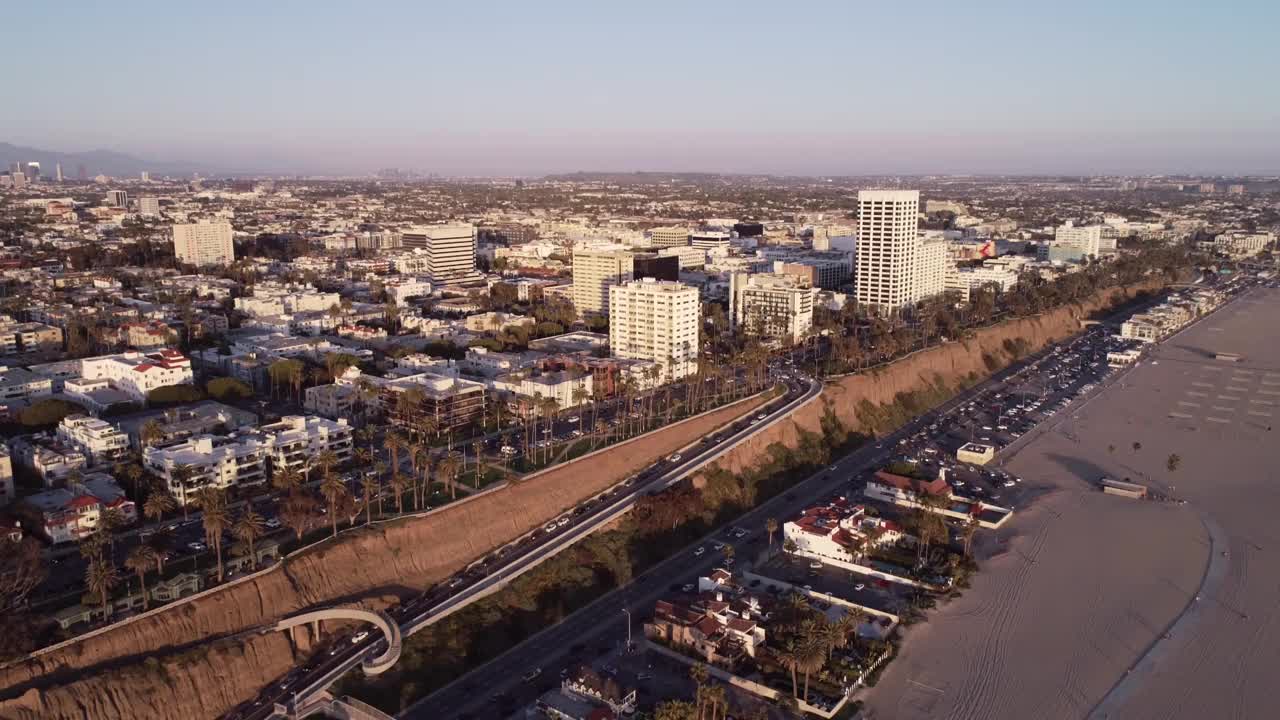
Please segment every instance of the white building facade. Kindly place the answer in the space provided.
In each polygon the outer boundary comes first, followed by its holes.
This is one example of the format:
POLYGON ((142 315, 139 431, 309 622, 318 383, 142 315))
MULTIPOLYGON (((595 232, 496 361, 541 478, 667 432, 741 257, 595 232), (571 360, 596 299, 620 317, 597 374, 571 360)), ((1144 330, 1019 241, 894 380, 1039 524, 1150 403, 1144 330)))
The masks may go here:
POLYGON ((173 225, 173 239, 175 256, 182 263, 199 266, 223 266, 231 264, 235 260, 232 225, 225 221, 218 222, 203 220, 197 223, 173 225))
POLYGON ((662 367, 664 380, 670 381, 696 372, 699 348, 700 302, 698 289, 680 283, 647 278, 609 287, 610 346, 612 354, 617 357, 647 360, 657 363, 662 367))

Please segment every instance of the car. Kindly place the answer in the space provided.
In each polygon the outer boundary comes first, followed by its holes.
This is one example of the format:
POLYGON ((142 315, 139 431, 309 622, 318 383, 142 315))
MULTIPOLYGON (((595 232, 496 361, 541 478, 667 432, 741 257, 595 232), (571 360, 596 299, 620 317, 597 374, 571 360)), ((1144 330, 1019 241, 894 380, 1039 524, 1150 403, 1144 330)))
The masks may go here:
POLYGON ((451 588, 455 588, 459 586, 463 583, 463 578, 454 578, 447 583, 447 587, 451 588))
POLYGON ((721 542, 717 541, 713 541, 712 545, 714 550, 719 551, 724 550, 725 544, 721 542))
POLYGON ((363 641, 369 637, 369 631, 360 631, 352 636, 351 640, 351 644, 358 644, 363 641))
POLYGON ((735 559, 732 557, 728 557, 723 560, 723 564, 726 566, 733 566, 735 559))
POLYGON ((568 418, 567 417, 566 422, 571 423, 576 423, 580 422, 580 418, 577 416, 572 416, 568 418))
POLYGON ((503 445, 500 449, 500 453, 504 455, 513 455, 517 453, 516 448, 508 445, 503 445))
POLYGON ((701 546, 697 547, 693 554, 696 556, 702 556, 706 551, 705 547, 701 546))
POLYGON ((681 591, 686 593, 690 593, 695 590, 695 586, 691 583, 687 583, 681 586, 681 591))
POLYGON ((204 543, 198 541, 194 541, 187 544, 187 548, 194 552, 200 552, 205 551, 206 547, 204 543))
POLYGON ((679 462, 681 459, 681 455, 677 453, 678 454, 673 454, 668 457, 668 461, 673 462, 679 462))
POLYGON ((856 591, 861 591, 865 589, 865 584, 863 583, 857 583, 854 587, 855 592, 856 591))
POLYGON ((641 682, 649 680, 653 678, 653 674, 645 672, 637 674, 636 679, 641 682))
POLYGON ((808 568, 817 570, 822 568, 822 563, 818 561, 811 561, 808 568))
POLYGON ((272 529, 278 529, 283 525, 279 519, 273 517, 265 520, 264 523, 265 527, 272 529))
POLYGON ((556 521, 556 525, 560 527, 567 526, 571 521, 570 517, 566 516, 560 518, 556 521))
POLYGON ((541 674, 543 670, 539 667, 535 667, 523 676, 522 677, 522 682, 526 683, 530 683, 537 679, 541 674))

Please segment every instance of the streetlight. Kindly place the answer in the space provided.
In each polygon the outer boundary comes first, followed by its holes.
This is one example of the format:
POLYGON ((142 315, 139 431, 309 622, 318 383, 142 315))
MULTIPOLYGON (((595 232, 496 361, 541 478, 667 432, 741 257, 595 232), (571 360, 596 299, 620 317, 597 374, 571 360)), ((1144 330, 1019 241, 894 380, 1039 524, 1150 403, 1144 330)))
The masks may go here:
POLYGON ((626 652, 630 653, 632 644, 631 623, 631 614, 628 608, 622 607, 621 611, 627 615, 627 639, 626 652))

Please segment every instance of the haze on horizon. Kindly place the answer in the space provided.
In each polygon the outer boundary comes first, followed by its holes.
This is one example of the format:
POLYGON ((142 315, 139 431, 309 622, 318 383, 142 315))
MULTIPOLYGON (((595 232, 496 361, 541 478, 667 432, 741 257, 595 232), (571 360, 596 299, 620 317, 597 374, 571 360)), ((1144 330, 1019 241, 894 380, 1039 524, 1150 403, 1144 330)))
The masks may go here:
POLYGON ((886 3, 654 2, 617 7, 603 3, 228 2, 190 5, 141 0, 127 3, 23 3, 8 9, 8 98, 0 140, 62 152, 106 148, 161 161, 207 162, 212 170, 361 174, 385 167, 465 175, 525 175, 581 170, 719 171, 788 174, 976 173, 1071 174, 1151 173, 1280 174, 1280 59, 1271 48, 1280 5, 1262 0, 1221 3, 1086 0, 1043 7, 1003 1, 972 5, 923 0, 909 8, 886 3))

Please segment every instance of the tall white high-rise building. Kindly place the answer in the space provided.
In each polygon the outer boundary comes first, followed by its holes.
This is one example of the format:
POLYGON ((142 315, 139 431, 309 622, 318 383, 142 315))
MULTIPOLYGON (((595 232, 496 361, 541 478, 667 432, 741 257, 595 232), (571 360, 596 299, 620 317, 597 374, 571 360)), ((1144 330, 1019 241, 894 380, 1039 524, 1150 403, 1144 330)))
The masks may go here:
POLYGON ((943 293, 946 289, 946 281, 949 268, 954 264, 948 253, 949 242, 943 238, 922 239, 917 251, 915 266, 915 279, 913 293, 913 301, 918 301, 931 296, 943 293))
POLYGON ((193 224, 178 224, 173 227, 174 254, 180 262, 197 266, 228 265, 235 260, 232 226, 229 222, 203 220, 193 224))
POLYGON ((1070 221, 1059 227, 1055 230, 1055 244, 1079 249, 1083 255, 1095 258, 1099 257, 1101 244, 1102 226, 1090 226, 1076 227, 1070 221))
POLYGON ((670 381, 696 372, 699 348, 700 298, 698 289, 681 283, 647 278, 609 287, 610 348, 613 356, 653 361, 661 366, 663 378, 670 381))
POLYGON ((634 254, 619 246, 579 250, 573 253, 572 263, 573 283, 572 291, 575 308, 580 316, 586 313, 609 314, 610 287, 631 280, 634 272, 634 254))
POLYGON ((858 195, 859 217, 855 272, 855 298, 860 304, 876 306, 884 310, 896 310, 916 300, 916 261, 921 242, 918 233, 919 192, 899 190, 863 190, 858 195))
POLYGON ((160 216, 160 207, 158 197, 140 197, 138 201, 139 214, 153 216, 160 216))
POLYGON ((459 279, 474 273, 477 244, 476 239, 476 227, 471 224, 447 224, 411 228, 403 232, 401 237, 402 247, 423 249, 428 253, 427 270, 433 280, 440 281, 459 279))
POLYGON ((148 171, 140 171, 140 180, 143 182, 150 182, 150 175, 148 171))
POLYGON ((109 190, 106 195, 106 202, 110 205, 116 207, 127 207, 128 195, 126 191, 120 190, 109 190))
POLYGON ((777 274, 751 274, 730 272, 730 310, 729 317, 732 328, 742 327, 747 333, 756 334, 774 341, 788 343, 800 341, 812 326, 815 290, 795 275, 777 274))
POLYGON ((64 178, 61 164, 60 162, 55 164, 55 177, 56 181, 60 183, 64 181, 64 178))

